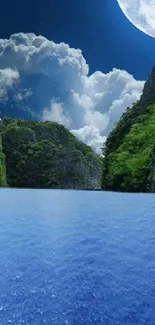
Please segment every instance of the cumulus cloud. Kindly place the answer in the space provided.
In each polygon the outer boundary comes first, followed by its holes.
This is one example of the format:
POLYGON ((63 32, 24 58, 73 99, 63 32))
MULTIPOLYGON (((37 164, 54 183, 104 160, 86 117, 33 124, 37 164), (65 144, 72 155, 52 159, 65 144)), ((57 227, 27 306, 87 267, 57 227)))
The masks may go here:
MULTIPOLYGON (((132 103, 138 100, 142 92, 144 82, 135 80, 129 73, 115 68, 107 74, 97 71, 93 74, 89 76, 89 67, 80 49, 76 49, 70 48, 68 44, 63 43, 57 44, 48 40, 44 37, 33 34, 18 33, 11 36, 10 39, 0 39, 0 81, 2 74, 4 90, 11 86, 11 91, 9 95, 14 105, 13 109, 14 115, 22 115, 29 111, 34 119, 55 121, 67 127, 77 138, 91 146, 95 151, 101 153, 100 149, 105 141, 106 137, 127 107, 132 105, 132 103), (12 79, 8 77, 10 71, 12 79), (22 106, 22 112, 19 110, 22 106)), ((6 105, 3 111, 6 112, 6 105)), ((11 115, 11 111, 6 113, 11 115)))
POLYGON ((19 77, 19 72, 10 68, 6 68, 4 69, 0 69, 0 100, 2 100, 6 99, 7 93, 8 88, 12 87, 14 83, 18 81, 19 77))
POLYGON ((64 115, 63 108, 63 104, 61 103, 57 103, 53 101, 51 101, 51 104, 49 108, 43 110, 43 120, 49 120, 55 122, 56 122, 65 126, 69 128, 71 121, 69 117, 64 115))
POLYGON ((92 147, 95 152, 101 153, 101 151, 106 140, 106 138, 105 136, 101 136, 99 129, 92 125, 88 126, 86 126, 77 130, 71 130, 71 131, 77 138, 78 139, 83 142, 92 147))

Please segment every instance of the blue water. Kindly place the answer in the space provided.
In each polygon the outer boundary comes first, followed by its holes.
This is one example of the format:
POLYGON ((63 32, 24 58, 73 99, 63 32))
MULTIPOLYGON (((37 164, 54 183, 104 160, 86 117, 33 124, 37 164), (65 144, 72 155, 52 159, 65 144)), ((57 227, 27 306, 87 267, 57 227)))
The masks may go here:
POLYGON ((122 324, 155 325, 155 195, 147 195, 78 191, 44 190, 18 190, 0 189, 0 325, 12 324, 17 325, 113 325, 122 324))

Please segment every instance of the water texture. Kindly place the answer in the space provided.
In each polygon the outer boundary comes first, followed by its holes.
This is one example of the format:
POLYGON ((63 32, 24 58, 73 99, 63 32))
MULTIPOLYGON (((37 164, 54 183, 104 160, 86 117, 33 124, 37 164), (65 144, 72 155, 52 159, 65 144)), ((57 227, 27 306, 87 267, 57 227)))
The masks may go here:
POLYGON ((36 190, 0 189, 0 325, 102 325, 134 325, 155 325, 155 195, 110 193, 85 191, 36 190))

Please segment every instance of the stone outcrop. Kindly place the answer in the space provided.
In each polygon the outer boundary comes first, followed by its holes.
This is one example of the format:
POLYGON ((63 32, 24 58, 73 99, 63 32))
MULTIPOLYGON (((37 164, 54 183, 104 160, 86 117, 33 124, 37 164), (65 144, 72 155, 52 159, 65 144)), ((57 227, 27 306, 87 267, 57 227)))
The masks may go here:
POLYGON ((3 152, 2 143, 2 139, 0 134, 0 185, 1 187, 5 187, 7 185, 6 176, 5 160, 5 156, 3 152))
POLYGON ((150 155, 151 161, 150 171, 147 181, 147 183, 146 187, 148 193, 149 192, 154 193, 155 191, 155 148, 154 148, 151 153, 150 155))
POLYGON ((154 66, 151 73, 148 78, 144 86, 143 92, 140 99, 139 104, 140 108, 141 106, 141 112, 143 109, 144 113, 146 109, 147 109, 148 105, 153 104, 155 103, 155 66, 154 66))

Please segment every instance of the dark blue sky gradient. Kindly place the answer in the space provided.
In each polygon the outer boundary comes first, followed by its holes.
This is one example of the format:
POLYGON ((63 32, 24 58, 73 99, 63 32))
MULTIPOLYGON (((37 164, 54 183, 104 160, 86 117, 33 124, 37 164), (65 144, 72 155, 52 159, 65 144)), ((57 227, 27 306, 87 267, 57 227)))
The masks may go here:
POLYGON ((18 32, 32 32, 43 35, 48 38, 56 42, 66 42, 72 47, 81 49, 84 56, 90 68, 90 73, 99 70, 106 73, 114 67, 127 70, 129 73, 133 74, 136 79, 146 79, 152 68, 155 63, 155 40, 139 31, 125 18, 118 5, 116 0, 25 0, 6 0, 1 4, 0 17, 0 38, 7 38, 12 34, 18 32))

